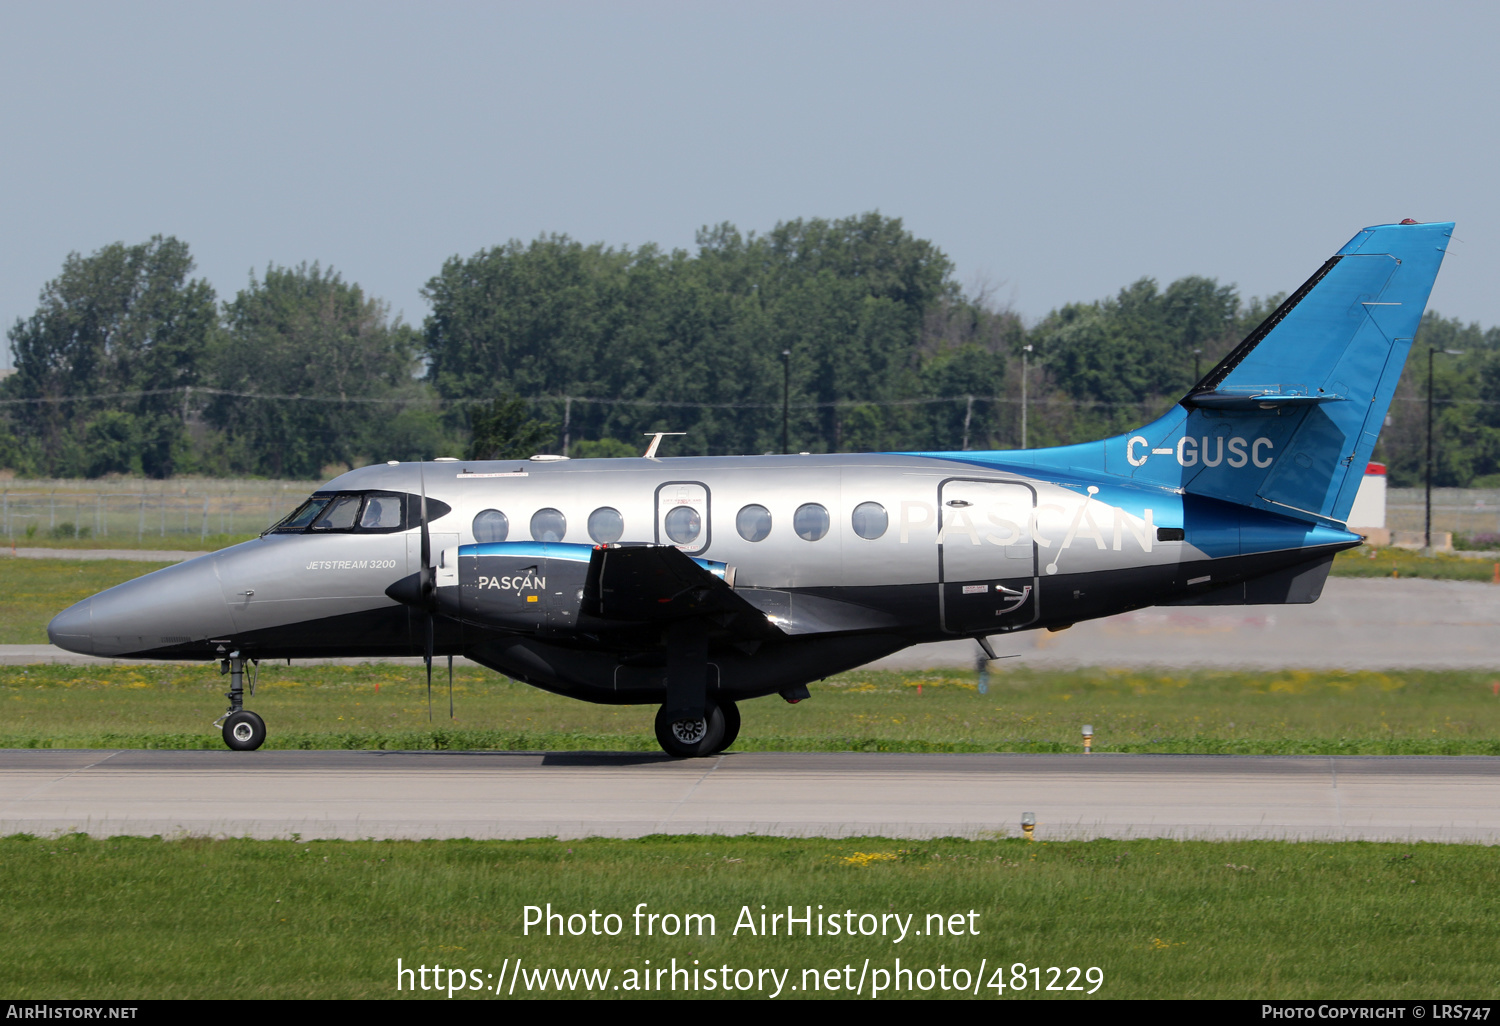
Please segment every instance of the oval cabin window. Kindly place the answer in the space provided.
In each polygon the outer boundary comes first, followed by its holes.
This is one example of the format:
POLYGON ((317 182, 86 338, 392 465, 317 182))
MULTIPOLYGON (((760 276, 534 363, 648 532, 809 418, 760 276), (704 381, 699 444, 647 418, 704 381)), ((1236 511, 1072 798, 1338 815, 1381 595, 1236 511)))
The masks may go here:
POLYGON ((884 507, 876 502, 863 502, 856 506, 851 517, 851 524, 855 533, 862 539, 873 540, 882 536, 888 528, 888 514, 884 507))
POLYGON ((800 537, 810 542, 822 539, 828 532, 830 525, 830 517, 826 508, 820 504, 811 503, 800 506, 794 513, 793 522, 794 531, 800 537))
POLYGON ((702 525, 701 516, 696 510, 686 506, 680 506, 669 510, 664 519, 665 531, 672 542, 679 544, 688 544, 696 540, 701 533, 702 525))
POLYGON ((750 542, 758 542, 765 539, 770 533, 772 522, 771 514, 766 507, 756 504, 751 504, 743 507, 736 516, 736 530, 743 539, 750 542))
POLYGON ((546 508, 536 512, 531 519, 530 527, 533 539, 538 542, 549 543, 561 542, 566 534, 566 518, 558 509, 546 508))
POLYGON ((619 511, 610 507, 601 507, 590 514, 587 525, 590 537, 596 544, 609 544, 619 541, 623 534, 623 518, 619 511))
POLYGON ((508 536, 508 519, 503 512, 493 509, 487 509, 476 515, 472 523, 472 530, 476 543, 495 543, 504 542, 508 536))

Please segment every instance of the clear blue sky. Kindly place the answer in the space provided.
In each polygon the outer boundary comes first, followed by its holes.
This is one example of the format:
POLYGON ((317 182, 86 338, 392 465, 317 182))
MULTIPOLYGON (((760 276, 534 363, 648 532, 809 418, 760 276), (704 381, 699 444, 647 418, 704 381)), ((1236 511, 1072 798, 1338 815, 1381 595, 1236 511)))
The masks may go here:
POLYGON ((1500 208, 1496 131, 1500 5, 1452 3, 558 3, 0 3, 0 322, 32 313, 38 291, 70 253, 172 233, 190 244, 201 273, 227 298, 267 264, 321 260, 418 323, 427 311, 418 289, 451 256, 548 232, 616 245, 690 247, 699 226, 725 221, 759 232, 791 217, 840 217, 878 208, 945 250, 966 286, 984 280, 1030 321, 1063 302, 1104 297, 1141 276, 1211 275, 1255 296, 1293 288, 1362 225, 1411 217, 1460 223, 1431 305, 1445 315, 1500 325, 1500 208))

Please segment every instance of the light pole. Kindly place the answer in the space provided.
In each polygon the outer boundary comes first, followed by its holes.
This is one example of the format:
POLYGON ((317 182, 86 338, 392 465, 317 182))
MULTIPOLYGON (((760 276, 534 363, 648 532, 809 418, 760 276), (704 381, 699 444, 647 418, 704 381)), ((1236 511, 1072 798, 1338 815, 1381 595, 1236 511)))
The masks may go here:
POLYGON ((789 453, 789 390, 790 368, 790 350, 784 350, 781 355, 784 363, 783 416, 782 449, 784 454, 789 453))
MULTIPOLYGON (((1429 347, 1429 362, 1427 386, 1426 451, 1425 470, 1425 515, 1424 550, 1426 555, 1432 556, 1432 507, 1431 502, 1432 490, 1433 440, 1433 384, 1434 358, 1438 350, 1434 347, 1429 347)), ((1463 355, 1463 351, 1447 349, 1441 351, 1446 355, 1463 355)))
POLYGON ((1022 417, 1021 434, 1022 450, 1026 449, 1028 445, 1028 417, 1027 384, 1028 356, 1033 350, 1033 346, 1029 344, 1022 347, 1022 417))

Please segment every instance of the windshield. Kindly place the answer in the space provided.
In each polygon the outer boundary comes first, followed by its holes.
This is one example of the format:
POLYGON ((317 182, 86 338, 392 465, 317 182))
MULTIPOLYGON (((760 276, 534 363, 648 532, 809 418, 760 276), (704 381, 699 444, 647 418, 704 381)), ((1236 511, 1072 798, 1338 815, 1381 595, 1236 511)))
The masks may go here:
POLYGON ((273 530, 300 530, 306 527, 324 508, 330 502, 330 497, 321 497, 315 496, 307 501, 288 517, 274 527, 273 530))
MULTIPOLYGON (((421 496, 381 491, 313 495, 290 515, 270 528, 266 533, 391 533, 417 527, 421 518, 421 496)), ((427 502, 427 520, 431 522, 449 513, 452 508, 445 503, 428 497, 427 502)))
POLYGON ((354 526, 364 497, 356 495, 340 495, 333 500, 313 524, 313 530, 346 530, 354 526))

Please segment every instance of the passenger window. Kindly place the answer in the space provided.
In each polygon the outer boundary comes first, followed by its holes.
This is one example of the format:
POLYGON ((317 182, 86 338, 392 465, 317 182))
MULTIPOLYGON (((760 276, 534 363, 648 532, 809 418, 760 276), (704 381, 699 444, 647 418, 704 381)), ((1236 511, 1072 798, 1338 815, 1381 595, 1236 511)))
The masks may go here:
POLYGON ((743 539, 750 542, 758 542, 766 538, 771 530, 772 522, 771 514, 766 507, 756 504, 751 504, 743 507, 736 516, 736 530, 743 539))
POLYGON ((472 532, 477 543, 495 543, 504 542, 508 536, 508 519, 503 512, 493 509, 486 509, 475 516, 472 525, 472 532))
POLYGON ((831 521, 827 509, 820 504, 810 503, 801 506, 794 512, 793 527, 796 534, 807 541, 818 541, 827 534, 831 521))
POLYGON ((551 543, 561 542, 566 534, 566 519, 558 509, 546 508, 536 512, 531 519, 530 527, 533 539, 538 542, 551 543))
POLYGON ((696 540, 701 532, 701 516, 696 510, 686 506, 680 506, 669 510, 664 519, 664 524, 667 535, 674 543, 687 544, 696 540))
POLYGON ((601 507, 590 514, 587 525, 589 535, 593 541, 599 544, 611 544, 620 540, 623 534, 623 518, 619 511, 610 507, 601 507))
POLYGON ((402 498, 396 495, 373 495, 368 498, 359 526, 363 529, 393 529, 400 528, 402 523, 402 498))
POLYGON ((357 495, 340 495, 333 500, 323 514, 313 525, 313 530, 346 530, 354 527, 362 499, 357 495))
POLYGON ((853 529, 860 538, 871 540, 881 537, 888 528, 888 513, 882 505, 876 502, 864 502, 856 506, 852 514, 851 521, 853 529))

